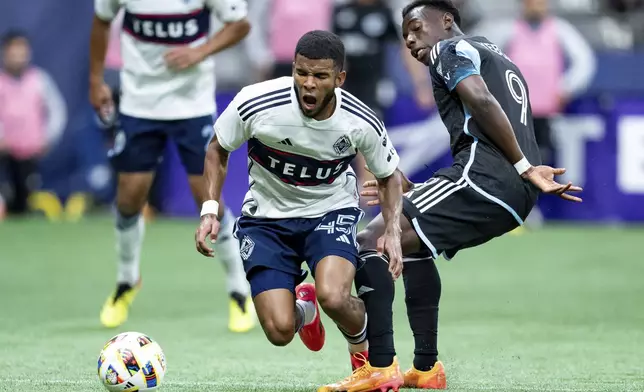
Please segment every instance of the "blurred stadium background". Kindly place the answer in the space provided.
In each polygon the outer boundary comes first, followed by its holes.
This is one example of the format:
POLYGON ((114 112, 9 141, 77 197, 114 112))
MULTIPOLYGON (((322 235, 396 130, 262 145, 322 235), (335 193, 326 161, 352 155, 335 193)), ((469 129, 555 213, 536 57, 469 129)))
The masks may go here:
MULTIPOLYGON (((644 0, 550 0, 551 13, 573 25, 593 52, 574 95, 567 96, 551 119, 553 148, 548 160, 569 170, 565 178, 585 187, 583 205, 570 205, 551 197, 540 200, 541 217, 536 217, 524 235, 506 237, 464 254, 452 263, 439 262, 444 277, 440 347, 452 391, 644 391, 644 375, 641 365, 644 331, 641 243, 644 213, 644 0)), ((99 328, 98 312, 115 270, 112 222, 108 214, 115 194, 115 179, 107 157, 114 136, 99 125, 88 102, 88 47, 93 8, 91 0, 4 0, 0 2, 0 35, 18 30, 27 34, 32 52, 32 64, 48 73, 60 93, 44 116, 50 127, 39 152, 30 158, 37 164, 37 174, 29 177, 28 213, 23 216, 3 215, 17 193, 12 183, 11 150, 0 150, 0 217, 0 366, 0 390, 55 391, 100 390, 94 374, 95 358, 104 342, 117 332, 99 328)), ((337 365, 337 355, 344 352, 344 342, 328 327, 330 343, 322 354, 311 354, 295 341, 285 352, 269 346, 260 330, 239 337, 225 331, 225 300, 221 268, 198 257, 192 241, 197 211, 172 145, 161 165, 148 211, 151 222, 143 252, 144 289, 125 328, 150 334, 164 346, 169 363, 168 390, 302 391, 344 375, 349 367, 337 365)), ((373 95, 402 158, 401 169, 417 181, 450 162, 448 136, 416 76, 408 72, 398 38, 373 39, 388 21, 373 20, 354 26, 355 3, 347 0, 248 0, 253 31, 244 44, 217 55, 218 107, 221 112, 241 86, 288 71, 289 59, 281 56, 275 42, 296 41, 302 32, 315 28, 342 30, 347 50, 357 58, 382 53, 382 69, 372 62, 372 71, 348 73, 352 89, 373 95)), ((525 6, 518 0, 459 0, 465 33, 507 34, 525 6)), ((248 185, 244 149, 232 155, 224 196, 236 212, 248 185)), ((403 364, 410 365, 412 344, 400 294, 396 304, 398 350, 403 364)), ((7 108, 24 105, 0 90, 0 149, 7 108)), ((385 7, 396 26, 404 0, 393 0, 374 7, 385 7)), ((120 65, 117 45, 106 76, 111 82, 120 65)), ((540 55, 536 64, 547 69, 555 59, 540 55)), ((576 59, 564 57, 568 68, 576 59)))

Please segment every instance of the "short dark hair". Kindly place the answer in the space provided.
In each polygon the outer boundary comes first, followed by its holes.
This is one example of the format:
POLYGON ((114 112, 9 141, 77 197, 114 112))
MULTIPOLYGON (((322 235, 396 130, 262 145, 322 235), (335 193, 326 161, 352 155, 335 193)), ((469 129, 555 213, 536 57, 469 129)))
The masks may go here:
POLYGON ((24 31, 16 29, 15 29, 7 31, 3 34, 1 39, 0 40, 0 44, 2 48, 6 48, 8 46, 13 43, 13 41, 20 39, 28 40, 28 36, 27 35, 24 31))
POLYGON ((445 12, 447 12, 453 15, 455 23, 460 26, 461 20, 459 11, 457 7, 453 4, 451 0, 416 0, 407 5, 402 11, 402 17, 404 18, 414 9, 418 7, 428 7, 445 12))
POLYGON ((328 31, 318 30, 314 30, 308 32, 301 37, 296 45, 295 56, 300 55, 312 60, 329 59, 333 60, 337 69, 344 70, 345 54, 345 48, 343 43, 338 36, 328 31))

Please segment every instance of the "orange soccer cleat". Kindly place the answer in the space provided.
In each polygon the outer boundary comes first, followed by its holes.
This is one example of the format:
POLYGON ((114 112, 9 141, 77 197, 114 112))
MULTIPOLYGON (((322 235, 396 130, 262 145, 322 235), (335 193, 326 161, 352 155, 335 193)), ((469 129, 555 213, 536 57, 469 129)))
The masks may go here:
POLYGON ((447 389, 445 370, 441 361, 437 361, 432 369, 428 371, 420 371, 413 367, 404 373, 404 388, 429 389, 447 389))
POLYGON ((397 358, 395 358, 392 364, 385 368, 374 368, 364 357, 363 361, 364 365, 355 370, 352 375, 337 383, 326 385, 318 388, 317 392, 347 391, 345 392, 366 392, 371 391, 386 392, 390 390, 397 392, 403 384, 403 375, 400 369, 397 358))
POLYGON ((354 371, 363 366, 367 361, 368 363, 368 350, 354 353, 350 353, 350 362, 352 367, 352 371, 354 371))

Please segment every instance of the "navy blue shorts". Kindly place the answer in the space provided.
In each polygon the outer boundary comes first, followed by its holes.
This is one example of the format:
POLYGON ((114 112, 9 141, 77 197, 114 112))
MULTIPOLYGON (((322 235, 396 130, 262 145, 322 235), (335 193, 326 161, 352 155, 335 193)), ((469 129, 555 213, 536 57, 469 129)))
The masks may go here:
POLYGON ((238 219, 235 234, 240 243, 240 252, 253 297, 265 291, 276 289, 287 289, 294 293, 296 285, 300 283, 303 277, 302 262, 306 262, 313 276, 318 262, 328 256, 341 256, 357 266, 358 254, 356 237, 358 224, 364 213, 358 208, 346 208, 330 212, 318 218, 267 219, 242 216, 238 219))
POLYGON ((168 140, 172 140, 176 145, 183 165, 189 175, 199 175, 203 173, 204 162, 206 147, 213 134, 213 116, 208 116, 179 120, 154 120, 137 118, 121 114, 120 119, 121 128, 115 137, 114 146, 108 154, 117 172, 147 172, 154 171, 164 154, 168 140))

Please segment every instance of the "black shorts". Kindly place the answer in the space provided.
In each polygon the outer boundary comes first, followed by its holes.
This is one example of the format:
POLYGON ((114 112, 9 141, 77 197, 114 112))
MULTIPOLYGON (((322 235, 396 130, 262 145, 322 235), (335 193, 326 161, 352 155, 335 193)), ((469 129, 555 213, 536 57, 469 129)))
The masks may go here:
MULTIPOLYGON (((442 176, 436 176, 421 184, 417 184, 414 189, 406 194, 403 203, 403 212, 412 225, 425 247, 424 251, 429 251, 435 259, 442 255, 447 259, 451 259, 459 250, 477 246, 517 228, 521 219, 510 205, 515 205, 512 201, 502 201, 488 194, 477 186, 473 188, 464 178, 454 181, 442 176)), ((522 200, 517 202, 526 203, 522 200)))

